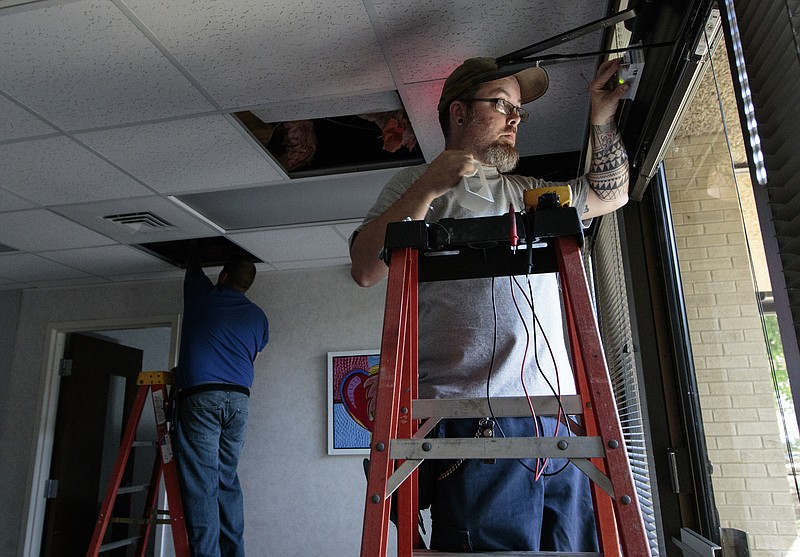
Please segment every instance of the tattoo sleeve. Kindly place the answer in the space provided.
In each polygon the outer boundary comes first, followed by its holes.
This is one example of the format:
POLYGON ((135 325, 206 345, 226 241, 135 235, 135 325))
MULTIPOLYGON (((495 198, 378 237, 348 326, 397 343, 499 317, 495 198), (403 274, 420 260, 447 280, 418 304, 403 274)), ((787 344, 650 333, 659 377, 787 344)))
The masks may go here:
POLYGON ((627 192, 629 180, 629 174, 628 155, 621 140, 621 136, 614 123, 599 125, 592 125, 592 158, 588 178, 590 186, 601 200, 610 201, 618 198, 627 192))

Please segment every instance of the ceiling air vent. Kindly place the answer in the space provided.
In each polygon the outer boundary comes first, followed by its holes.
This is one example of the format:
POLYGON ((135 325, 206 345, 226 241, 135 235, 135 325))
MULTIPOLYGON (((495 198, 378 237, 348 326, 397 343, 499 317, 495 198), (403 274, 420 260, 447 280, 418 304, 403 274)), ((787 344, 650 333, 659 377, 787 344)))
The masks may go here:
POLYGON ((172 224, 150 212, 138 212, 134 213, 129 213, 105 216, 104 219, 122 226, 124 226, 135 232, 141 233, 168 230, 174 228, 172 224))

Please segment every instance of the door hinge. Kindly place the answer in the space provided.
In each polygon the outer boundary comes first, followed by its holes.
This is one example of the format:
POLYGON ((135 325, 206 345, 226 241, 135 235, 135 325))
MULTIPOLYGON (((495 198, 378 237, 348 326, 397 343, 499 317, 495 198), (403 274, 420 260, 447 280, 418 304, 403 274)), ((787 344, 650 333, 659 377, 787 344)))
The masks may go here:
POLYGON ((691 480, 692 477, 688 450, 684 448, 668 448, 667 453, 673 494, 684 493, 693 493, 693 486, 691 480), (681 482, 682 479, 687 481, 681 482))
POLYGON ((61 359, 59 365, 59 369, 58 371, 60 376, 64 377, 65 376, 70 376, 72 372, 72 363, 73 363, 71 359, 61 359))
POLYGON ((44 497, 46 499, 55 499, 58 494, 58 479, 49 479, 45 482, 44 497))

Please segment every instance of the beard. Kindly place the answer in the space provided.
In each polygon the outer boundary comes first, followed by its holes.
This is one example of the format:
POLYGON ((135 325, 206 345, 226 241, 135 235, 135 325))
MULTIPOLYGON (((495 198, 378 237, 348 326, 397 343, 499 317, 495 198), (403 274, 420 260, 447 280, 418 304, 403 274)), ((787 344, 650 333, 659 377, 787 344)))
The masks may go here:
POLYGON ((490 120, 482 118, 472 106, 467 109, 466 127, 472 138, 470 145, 473 154, 487 165, 493 165, 502 173, 509 172, 515 168, 519 161, 520 156, 514 145, 500 140, 485 144, 485 131, 490 128, 490 120))
POLYGON ((520 155, 514 146, 510 144, 501 142, 494 142, 488 146, 482 158, 487 164, 496 166, 499 172, 503 173, 512 171, 519 162, 520 155))

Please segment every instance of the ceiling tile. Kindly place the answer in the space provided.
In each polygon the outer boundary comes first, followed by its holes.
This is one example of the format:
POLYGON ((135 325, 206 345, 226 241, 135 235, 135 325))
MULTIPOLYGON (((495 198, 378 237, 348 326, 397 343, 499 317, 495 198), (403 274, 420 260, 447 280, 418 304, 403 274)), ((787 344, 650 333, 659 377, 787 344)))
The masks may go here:
POLYGON ((437 80, 429 82, 408 85, 404 89, 404 103, 409 117, 414 124, 415 135, 426 160, 431 161, 443 151, 445 145, 444 136, 438 120, 437 104, 444 84, 444 80, 437 80))
POLYGON ((56 133, 57 130, 21 107, 17 104, 0 95, 0 141, 38 136, 56 133))
POLYGON ((168 194, 221 188, 286 179, 261 148, 243 132, 230 116, 205 116, 80 134, 78 137, 108 158, 159 192, 168 194))
POLYGON ((528 121, 518 127, 517 148, 522 156, 579 151, 585 148, 588 140, 589 106, 588 86, 594 75, 595 66, 593 60, 582 60, 568 63, 545 67, 551 84, 544 96, 526 105, 531 115, 528 121))
POLYGON ((14 211, 22 209, 31 209, 36 207, 36 205, 10 192, 0 189, 0 212, 14 211))
POLYGON ((184 275, 184 270, 175 270, 173 271, 148 272, 117 275, 109 276, 109 279, 114 282, 132 282, 149 281, 178 280, 182 279, 184 275))
POLYGON ((317 226, 302 228, 289 228, 246 233, 228 234, 230 239, 264 261, 273 265, 286 262, 349 257, 347 242, 330 226, 317 226))
POLYGON ((147 195, 153 192, 126 174, 67 137, 61 136, 0 145, 0 166, 3 176, 3 187, 42 205, 88 202, 106 199, 147 195))
MULTIPOLYGON (((64 129, 73 130, 168 117, 210 110, 214 108, 145 36, 119 10, 112 2, 87 0, 46 6, 4 15, 0 21, 0 82, 5 92, 40 115, 64 129)), ((174 16, 164 18, 166 26, 175 23, 174 16)))
POLYGON ((109 276, 126 274, 159 272, 175 270, 174 266, 134 248, 122 245, 110 245, 97 247, 56 251, 39 252, 39 255, 46 258, 72 267, 79 268, 89 273, 102 276, 109 276))
POLYGON ((101 235, 52 212, 41 209, 5 213, 0 213, 0 237, 3 243, 21 250, 32 251, 38 251, 106 245, 113 243, 113 241, 101 235))
POLYGON ((29 253, 0 255, 0 275, 3 279, 20 282, 36 282, 42 280, 58 280, 90 277, 85 273, 80 271, 29 253))
MULTIPOLYGON (((415 0, 408 2, 375 2, 375 9, 384 27, 392 58, 403 83, 415 83, 442 79, 467 58, 478 56, 498 57, 516 51, 604 16, 608 4, 604 2, 553 2, 549 0, 512 0, 502 3, 502 10, 493 2, 464 2, 460 0, 445 0, 434 2, 426 0, 415 0), (532 29, 547 29, 548 35, 534 34, 532 29)), ((558 52, 575 53, 587 48, 595 49, 602 39, 600 31, 561 45, 558 52)))
POLYGON ((355 229, 359 227, 361 223, 361 220, 355 222, 343 224, 335 225, 333 227, 345 240, 349 242, 350 237, 355 230, 355 229))
POLYGON ((320 179, 311 178, 294 180, 289 184, 274 184, 252 188, 184 195, 179 199, 227 231, 341 220, 362 219, 375 202, 383 186, 400 169, 384 169, 376 171, 336 175, 320 179))
POLYGON ((250 111, 263 121, 269 123, 305 119, 312 119, 393 111, 403 108, 402 103, 396 91, 382 91, 384 92, 350 95, 337 95, 307 99, 293 99, 269 104, 250 111))
POLYGON ((279 270, 285 270, 302 269, 326 267, 343 266, 349 267, 351 265, 351 261, 349 257, 340 257, 336 258, 327 258, 311 260, 302 260, 296 261, 275 263, 275 267, 279 270))
POLYGON ((193 0, 129 0, 127 4, 223 108, 254 106, 276 101, 318 97, 357 91, 391 90, 395 88, 362 0, 294 0, 290 2, 265 2, 261 0, 241 0, 237 2, 197 2, 193 0))
POLYGON ((176 240, 199 237, 214 236, 220 234, 219 230, 211 226, 178 204, 157 196, 150 196, 143 198, 133 198, 58 207, 52 207, 51 210, 123 244, 135 244, 176 240), (162 230, 136 230, 109 220, 104 217, 115 215, 125 215, 132 213, 150 213, 161 220, 167 222, 172 227, 162 230))

